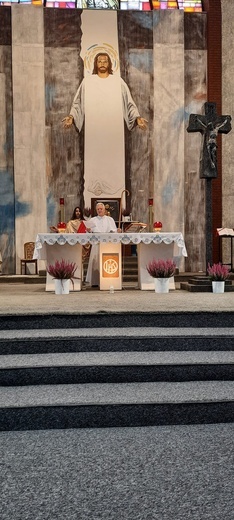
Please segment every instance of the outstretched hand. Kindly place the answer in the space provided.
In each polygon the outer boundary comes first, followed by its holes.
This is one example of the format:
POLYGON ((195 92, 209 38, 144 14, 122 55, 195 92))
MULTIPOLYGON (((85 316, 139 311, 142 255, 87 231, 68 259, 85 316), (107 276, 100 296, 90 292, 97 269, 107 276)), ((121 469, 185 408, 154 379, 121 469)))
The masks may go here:
POLYGON ((72 126, 73 122, 73 116, 69 115, 62 119, 63 127, 66 129, 70 128, 72 126))
POLYGON ((147 128, 148 120, 144 119, 146 118, 138 117, 136 120, 137 126, 142 130, 146 130, 147 128))

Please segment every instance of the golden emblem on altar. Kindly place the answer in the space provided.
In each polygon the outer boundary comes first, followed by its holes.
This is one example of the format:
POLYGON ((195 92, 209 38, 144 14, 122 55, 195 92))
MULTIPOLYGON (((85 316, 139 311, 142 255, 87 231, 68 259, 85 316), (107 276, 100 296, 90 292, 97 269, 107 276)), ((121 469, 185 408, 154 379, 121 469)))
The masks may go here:
POLYGON ((104 278, 111 277, 119 277, 119 255, 118 253, 114 254, 107 253, 103 253, 102 258, 102 275, 104 278))

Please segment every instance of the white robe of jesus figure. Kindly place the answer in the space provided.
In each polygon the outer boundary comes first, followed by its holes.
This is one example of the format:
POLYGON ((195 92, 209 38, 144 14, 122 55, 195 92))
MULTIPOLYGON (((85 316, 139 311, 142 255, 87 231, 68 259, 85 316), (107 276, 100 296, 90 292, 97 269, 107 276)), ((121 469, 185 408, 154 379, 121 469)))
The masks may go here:
POLYGON ((103 50, 97 53, 94 58, 92 75, 87 73, 78 89, 73 101, 69 116, 63 119, 64 128, 69 128, 73 123, 79 132, 85 122, 84 179, 84 198, 86 206, 91 206, 91 198, 104 198, 108 197, 121 198, 122 192, 125 188, 125 164, 124 141, 124 118, 130 131, 135 125, 142 130, 147 128, 147 121, 141 117, 127 85, 117 73, 113 73, 112 62, 108 53, 103 50))
POLYGON ((133 100, 128 87, 124 81, 117 75, 109 75, 105 78, 101 78, 96 74, 84 78, 74 98, 70 112, 76 127, 80 132, 85 119, 85 180, 84 197, 86 206, 89 205, 90 197, 121 197, 121 193, 125 186, 125 179, 124 142, 124 131, 123 118, 129 130, 132 130, 140 116, 139 112, 133 100))

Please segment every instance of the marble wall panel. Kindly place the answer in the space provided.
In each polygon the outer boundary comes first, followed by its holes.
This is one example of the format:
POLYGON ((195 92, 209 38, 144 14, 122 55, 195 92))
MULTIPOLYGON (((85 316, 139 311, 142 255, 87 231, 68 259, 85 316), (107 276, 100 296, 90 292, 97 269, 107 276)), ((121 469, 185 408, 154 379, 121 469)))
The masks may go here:
POLYGON ((83 131, 78 133, 74 126, 68 130, 63 130, 62 119, 69 114, 73 98, 83 77, 83 63, 80 57, 81 35, 81 12, 77 11, 62 13, 57 9, 51 17, 50 10, 45 10, 44 18, 45 24, 45 81, 46 103, 46 171, 48 186, 47 211, 48 225, 55 225, 59 220, 59 200, 63 196, 65 204, 65 219, 69 220, 76 205, 83 205, 83 190, 84 142, 83 131))
POLYGON ((13 107, 12 94, 12 71, 11 48, 11 7, 1 7, 0 26, 0 81, 1 85, 0 90, 0 102, 1 106, 0 113, 0 154, 1 158, 0 171, 0 249, 2 260, 2 272, 8 274, 14 274, 15 270, 15 200, 13 170, 13 135, 12 112, 13 107))
POLYGON ((30 6, 13 5, 12 10, 12 66, 14 109, 13 113, 14 133, 14 166, 15 194, 23 206, 16 205, 16 214, 15 227, 16 237, 15 241, 16 249, 16 273, 20 268, 20 260, 23 254, 23 245, 25 241, 35 240, 37 232, 47 231, 46 195, 47 195, 45 151, 45 99, 44 76, 44 40, 43 9, 30 6))
POLYGON ((133 219, 148 222, 148 198, 153 196, 153 182, 154 174, 152 156, 153 100, 153 18, 151 12, 141 12, 128 11, 124 12, 118 12, 118 25, 120 66, 121 76, 127 84, 142 116, 148 120, 148 128, 144 133, 135 127, 131 132, 125 129, 125 165, 126 187, 130 191, 130 195, 127 199, 127 205, 131 207, 133 219))
POLYGON ((185 127, 185 154, 184 161, 185 175, 184 196, 185 230, 186 244, 188 252, 188 257, 185 262, 185 270, 195 272, 206 270, 205 227, 206 212, 205 203, 205 181, 199 178, 200 163, 200 159, 202 147, 202 138, 200 133, 188 133, 187 130, 189 119, 191 113, 199 114, 203 113, 204 107, 203 106, 207 99, 207 49, 206 30, 207 24, 206 13, 198 14, 185 13, 184 20, 185 56, 185 89, 184 87, 185 99, 184 121, 185 127))
MULTIPOLYGON (((6 116, 6 77, 5 73, 0 73, 0 112, 2 120, 2 123, 0 127, 0 170, 5 169, 6 169, 6 159, 7 161, 6 154, 6 123, 7 125, 6 116)), ((0 48, 0 52, 1 54, 1 50, 0 48)))
POLYGON ((43 7, 38 6, 18 5, 12 5, 12 44, 13 46, 17 45, 21 46, 23 41, 25 47, 28 46, 28 50, 29 56, 35 46, 44 44, 44 34, 43 11, 43 7))
POLYGON ((179 12, 174 16, 160 17, 159 23, 154 25, 154 141, 154 218, 163 222, 163 231, 179 231, 184 232, 184 127, 180 114, 184 112, 184 52, 183 29, 183 18, 179 12))
POLYGON ((184 200, 186 245, 188 250, 188 259, 186 259, 186 270, 195 272, 205 270, 206 253, 204 245, 205 241, 205 180, 200 178, 199 174, 200 168, 200 158, 202 146, 202 138, 200 133, 187 133, 187 129, 190 113, 198 114, 203 113, 203 106, 207 96, 206 77, 207 55, 206 50, 191 50, 189 49, 185 51, 185 159, 184 163, 185 173, 185 196, 184 200))
POLYGON ((152 171, 150 171, 152 150, 151 147, 152 118, 149 100, 151 96, 151 80, 152 50, 130 50, 129 57, 129 64, 136 63, 136 53, 139 62, 144 63, 144 67, 135 67, 132 65, 129 66, 128 75, 129 84, 133 98, 136 103, 141 116, 145 118, 148 122, 148 127, 146 131, 142 131, 138 128, 134 128, 131 132, 126 131, 127 136, 127 147, 126 168, 128 168, 127 177, 129 176, 130 184, 132 216, 134 220, 138 220, 142 222, 148 222, 148 199, 150 195, 150 184, 152 171), (141 53, 141 59, 139 56, 141 53))

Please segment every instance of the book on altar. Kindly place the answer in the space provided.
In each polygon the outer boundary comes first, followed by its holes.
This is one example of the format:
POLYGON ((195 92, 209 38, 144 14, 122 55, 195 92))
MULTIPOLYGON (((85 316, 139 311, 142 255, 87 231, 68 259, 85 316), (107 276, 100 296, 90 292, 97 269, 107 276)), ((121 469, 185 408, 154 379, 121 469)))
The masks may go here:
POLYGON ((131 233, 135 233, 142 232, 146 228, 148 224, 143 223, 139 222, 132 222, 127 226, 125 227, 124 232, 131 233))
POLYGON ((227 236, 234 236, 234 229, 230 228, 217 228, 217 234, 220 236, 224 235, 227 236))
POLYGON ((86 227, 83 221, 82 220, 77 230, 77 233, 86 233, 87 231, 86 227))

